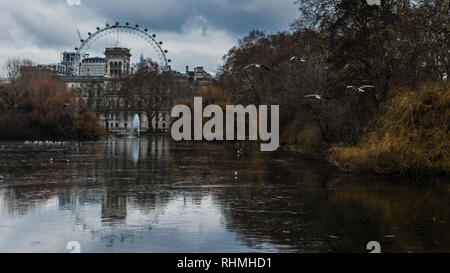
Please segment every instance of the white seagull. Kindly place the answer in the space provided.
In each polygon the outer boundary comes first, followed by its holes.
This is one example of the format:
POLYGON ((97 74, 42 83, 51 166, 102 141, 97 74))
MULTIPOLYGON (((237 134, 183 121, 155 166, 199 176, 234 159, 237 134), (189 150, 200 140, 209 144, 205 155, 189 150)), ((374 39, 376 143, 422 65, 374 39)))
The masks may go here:
POLYGON ((309 94, 311 95, 306 95, 305 98, 314 97, 316 99, 321 100, 322 98, 326 99, 330 99, 328 97, 317 94, 309 94))
POLYGON ((375 86, 369 85, 365 85, 360 87, 352 86, 347 86, 347 89, 352 89, 363 93, 367 91, 364 89, 371 88, 375 88, 375 86))
POLYGON ((260 64, 255 63, 253 64, 248 65, 241 70, 245 70, 251 67, 260 68, 262 68, 268 71, 270 71, 270 69, 265 66, 260 64))
POLYGON ((291 62, 298 61, 304 63, 307 61, 303 58, 299 58, 295 56, 292 56, 289 61, 289 62, 293 63, 291 62))

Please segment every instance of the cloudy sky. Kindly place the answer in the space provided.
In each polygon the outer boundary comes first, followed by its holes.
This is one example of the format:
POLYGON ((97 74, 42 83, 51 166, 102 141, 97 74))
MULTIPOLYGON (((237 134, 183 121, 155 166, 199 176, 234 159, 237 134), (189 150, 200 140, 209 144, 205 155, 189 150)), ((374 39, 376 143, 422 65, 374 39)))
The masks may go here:
POLYGON ((168 58, 172 59, 172 68, 183 72, 185 66, 203 66, 210 72, 216 71, 223 55, 242 37, 253 29, 260 29, 270 33, 289 29, 289 25, 299 14, 292 0, 121 0, 0 0, 0 64, 10 57, 26 57, 42 64, 59 62, 59 52, 70 50, 79 45, 77 30, 78 28, 84 37, 89 32, 95 32, 95 27, 118 21, 122 23, 127 22, 149 28, 152 33, 156 33, 159 39, 164 41, 164 48, 169 50, 168 58), (67 3, 80 1, 81 5, 71 5, 67 3))

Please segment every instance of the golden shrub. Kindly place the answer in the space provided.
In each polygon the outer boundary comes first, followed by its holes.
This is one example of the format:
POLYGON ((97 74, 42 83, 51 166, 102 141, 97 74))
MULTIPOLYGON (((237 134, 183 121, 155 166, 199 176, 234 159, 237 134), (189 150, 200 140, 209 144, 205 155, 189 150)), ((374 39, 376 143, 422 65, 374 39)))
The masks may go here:
POLYGON ((107 135, 106 129, 102 126, 98 122, 96 114, 93 112, 83 112, 83 113, 75 115, 74 122, 75 120, 75 128, 78 137, 83 138, 89 137, 90 138, 95 138, 105 136, 107 135))
POLYGON ((373 130, 366 135, 357 147, 333 147, 330 151, 330 156, 333 163, 344 169, 359 171, 369 170, 378 173, 385 173, 426 172, 430 173, 449 172, 450 168, 449 152, 450 148, 449 137, 450 115, 450 95, 449 88, 437 83, 428 83, 421 86, 416 90, 403 89, 397 90, 383 108, 381 114, 377 116, 373 130))

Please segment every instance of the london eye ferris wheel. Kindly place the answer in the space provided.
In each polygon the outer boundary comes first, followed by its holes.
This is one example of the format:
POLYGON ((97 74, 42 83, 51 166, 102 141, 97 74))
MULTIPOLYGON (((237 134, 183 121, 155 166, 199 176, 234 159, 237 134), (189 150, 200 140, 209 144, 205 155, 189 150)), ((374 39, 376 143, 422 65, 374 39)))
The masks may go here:
POLYGON ((75 75, 79 75, 82 61, 87 58, 103 56, 106 48, 126 48, 130 49, 131 57, 131 63, 137 64, 144 58, 150 58, 157 63, 162 70, 169 70, 169 65, 171 61, 166 55, 169 51, 163 48, 163 42, 157 40, 156 34, 149 33, 148 28, 141 28, 137 25, 131 26, 128 22, 122 25, 118 22, 112 25, 107 24, 103 27, 97 27, 94 33, 89 32, 88 36, 85 40, 80 36, 80 46, 75 48, 76 52, 76 56, 73 65, 73 70, 75 75))

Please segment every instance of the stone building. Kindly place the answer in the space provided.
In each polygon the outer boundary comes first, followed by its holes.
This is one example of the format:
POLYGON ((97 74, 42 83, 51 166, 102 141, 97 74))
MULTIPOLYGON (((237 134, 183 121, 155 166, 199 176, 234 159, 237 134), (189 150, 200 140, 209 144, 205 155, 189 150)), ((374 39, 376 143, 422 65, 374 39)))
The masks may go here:
POLYGON ((80 74, 81 76, 90 77, 103 77, 106 73, 106 58, 95 57, 93 58, 85 58, 81 63, 80 70, 80 74))
POLYGON ((189 66, 186 66, 186 71, 184 75, 188 80, 198 85, 202 84, 206 84, 211 82, 213 80, 213 76, 206 72, 203 67, 196 67, 195 66, 194 71, 189 71, 189 66))
POLYGON ((146 114, 142 112, 136 112, 128 110, 125 100, 119 96, 120 89, 119 82, 120 78, 116 77, 78 77, 71 76, 67 77, 61 77, 67 88, 77 90, 79 95, 83 98, 91 109, 94 109, 97 114, 100 123, 107 129, 109 133, 118 134, 126 134, 132 131, 135 115, 138 115, 140 132, 147 132, 157 127, 159 131, 167 131, 170 120, 170 116, 169 109, 165 109, 159 113, 159 117, 154 119, 150 122, 147 118, 146 114))
MULTIPOLYGON (((80 76, 75 76, 66 72, 62 73, 50 67, 43 68, 29 67, 23 70, 25 74, 30 68, 33 75, 42 70, 49 71, 48 69, 53 70, 53 75, 63 82, 67 88, 75 90, 85 101, 90 109, 93 109, 96 113, 99 121, 111 134, 123 134, 136 132, 134 124, 137 119, 139 123, 140 132, 147 132, 157 127, 158 131, 168 131, 170 124, 170 114, 172 103, 174 98, 188 98, 192 97, 198 85, 209 83, 214 78, 201 67, 196 67, 192 72, 186 66, 186 73, 181 73, 169 71, 178 77, 185 87, 178 90, 171 90, 168 100, 172 100, 164 104, 163 108, 156 117, 149 121, 144 111, 129 110, 140 108, 138 107, 130 107, 130 104, 134 104, 139 102, 127 102, 119 95, 121 78, 134 72, 130 67, 130 50, 126 48, 106 48, 105 53, 105 58, 96 57, 84 59, 80 65, 80 76)), ((69 61, 73 54, 66 53, 62 55, 69 61)))
POLYGON ((106 72, 105 77, 119 77, 123 75, 126 75, 130 73, 130 56, 131 58, 130 50, 126 48, 106 48, 105 54, 106 60, 106 72))
MULTIPOLYGON (((120 88, 119 82, 120 78, 130 73, 130 50, 125 48, 107 48, 105 52, 105 58, 102 60, 96 58, 92 60, 99 60, 102 62, 93 62, 93 64, 99 64, 104 66, 104 73, 101 72, 88 75, 74 76, 67 76, 61 77, 67 88, 77 90, 79 94, 86 102, 91 109, 95 109, 100 123, 111 133, 120 134, 130 133, 132 131, 135 118, 137 114, 139 124, 140 132, 146 132, 156 127, 161 131, 166 131, 169 125, 169 116, 166 110, 159 113, 159 117, 155 118, 151 121, 148 120, 145 113, 129 111, 124 99, 119 96, 120 88)), ((92 59, 87 59, 86 64, 91 63, 92 59)), ((85 59, 82 64, 82 68, 84 63, 85 59)))

